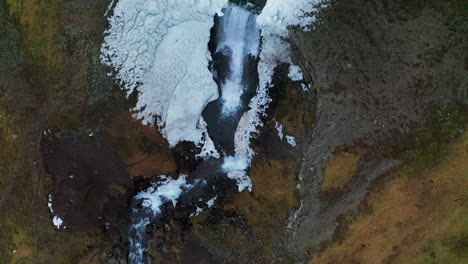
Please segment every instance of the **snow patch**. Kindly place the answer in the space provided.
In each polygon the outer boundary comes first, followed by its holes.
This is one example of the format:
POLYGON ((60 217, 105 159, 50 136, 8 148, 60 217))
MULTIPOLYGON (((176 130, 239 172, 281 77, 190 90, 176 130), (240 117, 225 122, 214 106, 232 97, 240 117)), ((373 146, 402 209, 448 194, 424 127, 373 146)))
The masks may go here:
POLYGON ((289 145, 291 145, 293 147, 297 146, 296 145, 295 137, 287 135, 286 138, 287 141, 289 145))
POLYGON ((275 121, 275 127, 278 133, 279 138, 282 140, 283 140, 284 136, 283 132, 283 128, 282 124, 279 123, 275 121))
POLYGON ((54 227, 55 225, 57 229, 59 229, 63 223, 63 220, 60 218, 56 216, 53 217, 53 221, 54 227))
POLYGON ((203 209, 197 206, 196 209, 196 211, 190 215, 190 217, 194 217, 197 216, 203 212, 203 209))
POLYGON ((217 200, 217 196, 216 196, 211 199, 206 203, 208 207, 209 208, 210 208, 215 204, 213 203, 217 200))
POLYGON ((278 133, 280 140, 286 139, 287 143, 293 147, 297 146, 296 145, 295 137, 293 136, 288 135, 284 135, 283 130, 283 125, 275 121, 275 127, 278 133))
POLYGON ((115 70, 115 76, 128 91, 128 95, 138 90, 138 100, 134 117, 142 120, 144 124, 157 125, 164 136, 172 147, 184 140, 192 142, 205 149, 202 155, 209 155, 216 156, 216 150, 207 133, 206 125, 202 117, 202 111, 208 103, 218 98, 217 87, 208 66, 211 56, 207 48, 214 15, 221 14, 221 10, 229 0, 120 0, 114 9, 113 16, 109 18, 110 28, 106 31, 105 41, 101 50, 101 61, 115 70))
POLYGON ((50 211, 53 215, 54 211, 52 205, 52 196, 50 193, 48 196, 48 203, 47 203, 50 211))
POLYGON ((291 64, 289 68, 289 70, 288 77, 293 81, 299 81, 303 80, 303 74, 301 68, 299 66, 292 64, 291 64))
MULTIPOLYGON (((52 216, 52 222, 54 226, 58 229, 61 227, 64 221, 59 217, 56 215, 54 215, 54 212, 52 200, 52 196, 50 193, 48 196, 48 201, 47 205, 52 216)), ((65 226, 64 228, 66 228, 65 226)))

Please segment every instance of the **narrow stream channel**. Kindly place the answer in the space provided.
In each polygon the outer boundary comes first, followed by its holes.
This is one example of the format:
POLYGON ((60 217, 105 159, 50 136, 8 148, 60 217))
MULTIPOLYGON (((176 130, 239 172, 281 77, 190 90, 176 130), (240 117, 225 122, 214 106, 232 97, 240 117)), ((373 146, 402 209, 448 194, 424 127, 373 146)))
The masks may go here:
POLYGON ((243 113, 248 110, 248 104, 255 94, 258 83, 257 65, 260 45, 260 32, 256 24, 256 15, 249 10, 253 5, 241 6, 231 3, 224 11, 224 16, 215 18, 215 25, 212 31, 212 39, 208 45, 213 56, 211 68, 220 93, 219 99, 209 104, 204 111, 203 115, 208 125, 208 132, 221 155, 221 159, 211 159, 204 162, 190 175, 180 175, 178 179, 162 176, 161 181, 148 189, 137 194, 132 200, 131 224, 129 234, 129 252, 128 259, 130 264, 145 264, 149 262, 147 257, 148 239, 148 226, 154 223, 164 215, 164 210, 169 207, 176 208, 193 209, 185 213, 191 217, 212 206, 213 202, 217 197, 217 193, 228 188, 236 190, 236 183, 228 173, 236 171, 238 166, 242 170, 248 167, 245 159, 235 160, 234 136, 240 119, 243 113))

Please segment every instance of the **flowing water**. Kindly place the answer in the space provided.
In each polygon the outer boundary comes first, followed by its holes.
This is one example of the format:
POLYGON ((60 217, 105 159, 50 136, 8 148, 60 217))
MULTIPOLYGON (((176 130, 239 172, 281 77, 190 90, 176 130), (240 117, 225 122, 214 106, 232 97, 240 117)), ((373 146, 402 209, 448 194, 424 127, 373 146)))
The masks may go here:
POLYGON ((212 71, 219 88, 220 98, 207 106, 203 115, 208 125, 208 131, 218 150, 227 155, 234 155, 234 135, 241 116, 248 108, 248 103, 255 94, 258 83, 257 63, 259 54, 260 36, 260 32, 256 24, 256 15, 245 8, 231 3, 222 17, 216 19, 216 26, 215 37, 210 44, 213 58, 212 71))
MULTIPOLYGON (((157 221, 164 213, 163 206, 168 204, 175 207, 185 203, 184 208, 197 208, 192 212, 186 212, 192 216, 202 210, 212 206, 214 200, 206 197, 207 192, 220 191, 227 186, 233 186, 233 181, 228 178, 229 172, 236 171, 239 165, 241 170, 248 167, 248 160, 235 158, 234 143, 234 135, 240 118, 244 112, 248 110, 248 104, 255 93, 258 83, 257 63, 258 59, 260 42, 260 32, 256 24, 256 15, 245 8, 234 4, 229 4, 222 17, 216 17, 210 49, 213 56, 213 62, 211 66, 215 80, 219 88, 220 98, 207 106, 203 114, 208 126, 208 131, 218 150, 224 156, 224 160, 209 160, 201 164, 190 176, 182 175, 176 180, 169 178, 163 177, 163 181, 136 195, 132 202, 132 210, 130 232, 130 244, 128 260, 130 264, 144 264, 149 262, 146 256, 148 244, 147 231, 148 225, 157 221)), ((210 193, 214 198, 215 193, 210 193)))

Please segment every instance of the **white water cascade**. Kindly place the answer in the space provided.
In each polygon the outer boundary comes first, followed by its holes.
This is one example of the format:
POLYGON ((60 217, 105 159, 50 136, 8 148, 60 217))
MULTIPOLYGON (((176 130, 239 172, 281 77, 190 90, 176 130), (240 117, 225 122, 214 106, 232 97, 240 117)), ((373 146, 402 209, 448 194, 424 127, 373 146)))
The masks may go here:
POLYGON ((221 85, 222 116, 228 116, 237 112, 241 106, 241 97, 243 94, 246 86, 244 82, 244 71, 246 59, 249 56, 258 57, 260 41, 260 32, 256 24, 256 15, 242 7, 234 4, 230 4, 221 20, 221 24, 218 30, 218 38, 219 42, 216 52, 221 52, 229 58, 229 73, 227 78, 221 85))

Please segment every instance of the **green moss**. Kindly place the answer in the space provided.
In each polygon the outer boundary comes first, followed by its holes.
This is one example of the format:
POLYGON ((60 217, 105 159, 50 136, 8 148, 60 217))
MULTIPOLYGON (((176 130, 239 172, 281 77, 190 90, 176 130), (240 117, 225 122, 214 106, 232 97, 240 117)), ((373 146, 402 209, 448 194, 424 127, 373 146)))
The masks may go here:
POLYGON ((468 252, 465 250, 468 246, 468 234, 465 229, 465 232, 451 237, 441 242, 437 241, 432 241, 428 246, 424 247, 422 251, 424 255, 422 258, 421 264, 451 263, 467 263, 468 259, 468 252))
POLYGON ((44 66, 48 69, 58 70, 62 65, 64 56, 61 50, 58 39, 60 20, 58 15, 61 5, 60 0, 6 0, 10 16, 16 20, 20 26, 23 36, 22 47, 26 54, 29 62, 34 65, 40 66, 44 66))
POLYGON ((382 146, 382 154, 387 157, 400 159, 407 163, 410 162, 425 162, 430 161, 435 162, 439 161, 447 154, 448 148, 448 144, 461 135, 466 129, 468 121, 468 109, 463 106, 454 106, 450 107, 442 107, 432 111, 425 125, 420 128, 412 129, 398 137, 389 144, 382 146))

